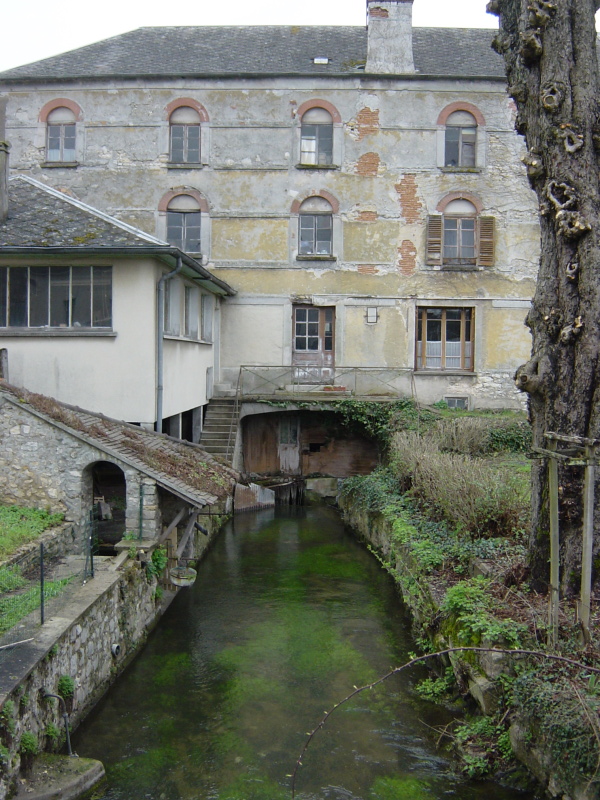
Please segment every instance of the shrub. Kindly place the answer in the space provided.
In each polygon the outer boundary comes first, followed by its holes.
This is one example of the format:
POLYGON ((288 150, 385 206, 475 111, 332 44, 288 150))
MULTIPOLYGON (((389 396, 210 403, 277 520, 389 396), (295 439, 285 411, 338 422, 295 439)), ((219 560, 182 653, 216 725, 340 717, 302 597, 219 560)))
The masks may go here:
POLYGON ((146 573, 149 580, 153 577, 158 578, 167 566, 168 560, 167 552, 165 547, 159 546, 152 552, 151 559, 146 564, 146 573))
POLYGON ((411 492, 412 496, 432 510, 435 514, 460 530, 469 532, 477 536, 506 534, 525 527, 529 510, 528 491, 519 477, 506 469, 496 468, 463 455, 441 452, 431 437, 421 437, 413 433, 401 433, 394 436, 392 465, 397 474, 400 485, 411 492))
POLYGON ((35 756, 39 751, 38 741, 35 735, 29 731, 24 731, 20 739, 19 751, 22 755, 31 756, 35 756))
POLYGON ((75 684, 73 678, 67 675, 61 675, 59 678, 57 688, 57 694, 64 698, 62 699, 72 698, 74 694, 75 684))
POLYGON ((481 577, 477 577, 461 581, 449 588, 440 609, 447 614, 458 643, 468 646, 477 646, 482 643, 489 644, 501 643, 511 647, 520 647, 522 636, 526 633, 527 627, 510 619, 499 619, 492 614, 493 597, 490 592, 490 580, 481 577))
POLYGON ((435 440, 440 450, 474 456, 480 456, 500 452, 527 452, 531 447, 531 428, 527 422, 498 416, 447 418, 439 421, 428 435, 435 440))

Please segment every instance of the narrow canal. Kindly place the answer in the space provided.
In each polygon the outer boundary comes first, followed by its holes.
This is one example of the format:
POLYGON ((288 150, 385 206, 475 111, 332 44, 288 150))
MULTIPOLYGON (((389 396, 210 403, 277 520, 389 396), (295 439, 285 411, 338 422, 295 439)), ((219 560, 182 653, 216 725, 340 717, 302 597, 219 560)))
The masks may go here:
MULTIPOLYGON (((390 579, 376 560, 347 533, 334 511, 323 506, 245 514, 228 523, 200 567, 195 587, 180 592, 143 651, 75 735, 77 753, 103 760, 109 780, 95 796, 97 800, 285 800, 290 797, 290 774, 307 736, 330 707, 352 690, 404 662, 414 646, 406 617, 390 579)), ((306 800, 435 800, 454 797, 463 800, 527 800, 526 796, 486 783, 468 783, 452 773, 451 765, 436 748, 436 728, 446 726, 452 715, 416 697, 413 686, 425 672, 399 675, 337 711, 311 744, 297 778, 297 797, 306 800)))

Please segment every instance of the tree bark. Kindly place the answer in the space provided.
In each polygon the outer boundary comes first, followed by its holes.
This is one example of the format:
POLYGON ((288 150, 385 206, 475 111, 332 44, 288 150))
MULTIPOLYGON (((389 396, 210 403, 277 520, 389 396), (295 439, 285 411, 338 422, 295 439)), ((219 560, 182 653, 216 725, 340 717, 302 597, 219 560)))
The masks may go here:
MULTIPOLYGON (((541 234, 541 252, 536 292, 526 323, 532 331, 533 345, 531 360, 516 371, 517 387, 529 394, 529 405, 535 445, 545 447, 544 431, 600 439, 600 388, 598 375, 600 338, 600 202, 598 193, 600 140, 599 87, 595 23, 596 0, 491 0, 487 9, 500 16, 500 30, 493 45, 505 58, 509 92, 517 106, 516 131, 525 137, 527 152, 524 162, 531 185, 538 197, 541 234)), ((559 465, 561 552, 561 585, 564 591, 578 591, 581 566, 583 468, 559 465)), ((530 542, 530 560, 534 585, 539 589, 549 583, 549 539, 547 466, 545 461, 535 461, 532 473, 533 523, 530 542)), ((594 553, 599 550, 600 510, 594 516, 594 553)))

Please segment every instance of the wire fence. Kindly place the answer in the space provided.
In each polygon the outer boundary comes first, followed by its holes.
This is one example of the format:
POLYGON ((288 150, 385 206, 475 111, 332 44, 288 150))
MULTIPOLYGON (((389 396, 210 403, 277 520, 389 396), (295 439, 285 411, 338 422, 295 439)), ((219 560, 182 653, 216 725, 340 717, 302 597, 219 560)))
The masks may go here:
MULTIPOLYGON (((0 660, 16 645, 34 636, 37 629, 69 599, 73 589, 94 576, 94 524, 91 519, 85 528, 80 546, 74 548, 76 552, 68 555, 48 552, 44 544, 37 545, 21 556, 0 565, 0 660)), ((75 541, 74 529, 72 533, 75 541)))

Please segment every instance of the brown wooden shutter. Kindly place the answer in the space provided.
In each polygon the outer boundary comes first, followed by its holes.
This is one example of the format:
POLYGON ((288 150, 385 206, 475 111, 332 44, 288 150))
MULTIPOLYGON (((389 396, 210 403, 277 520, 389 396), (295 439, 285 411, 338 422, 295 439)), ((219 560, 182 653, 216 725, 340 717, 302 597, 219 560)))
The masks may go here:
POLYGON ((479 217, 479 238, 478 265, 484 267, 490 267, 494 265, 495 235, 495 219, 492 217, 479 217))
POLYGON ((441 266, 442 262, 442 215, 429 215, 427 225, 426 263, 429 265, 441 266))

